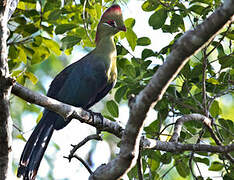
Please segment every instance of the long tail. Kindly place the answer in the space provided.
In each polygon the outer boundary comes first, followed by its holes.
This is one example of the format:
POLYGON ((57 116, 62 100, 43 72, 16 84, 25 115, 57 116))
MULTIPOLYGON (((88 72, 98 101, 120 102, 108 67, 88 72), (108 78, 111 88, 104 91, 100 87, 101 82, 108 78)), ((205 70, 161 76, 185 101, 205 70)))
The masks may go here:
POLYGON ((45 151, 53 133, 54 129, 55 120, 54 113, 49 111, 45 111, 42 118, 34 130, 27 142, 21 155, 19 166, 17 174, 18 177, 23 176, 23 180, 34 180, 36 176, 40 163, 45 151))

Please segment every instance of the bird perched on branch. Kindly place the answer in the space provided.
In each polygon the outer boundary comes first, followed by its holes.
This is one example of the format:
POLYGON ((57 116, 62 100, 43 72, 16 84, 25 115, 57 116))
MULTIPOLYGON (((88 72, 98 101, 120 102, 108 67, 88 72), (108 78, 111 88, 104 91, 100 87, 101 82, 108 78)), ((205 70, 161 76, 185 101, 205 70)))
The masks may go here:
MULTIPOLYGON (((96 39, 96 48, 84 57, 67 67, 55 77, 51 84, 47 94, 48 96, 68 104, 86 109, 88 109, 103 98, 113 87, 116 81, 117 74, 116 69, 116 58, 117 54, 115 45, 112 37, 119 31, 126 31, 124 24, 120 7, 117 5, 113 5, 105 11, 105 12, 102 16, 97 28, 96 39)), ((71 121, 66 121, 59 115, 45 108, 42 118, 37 125, 27 142, 22 153, 17 174, 18 177, 23 176, 23 180, 31 180, 35 179, 40 163, 54 130, 58 130, 63 128, 71 121)))

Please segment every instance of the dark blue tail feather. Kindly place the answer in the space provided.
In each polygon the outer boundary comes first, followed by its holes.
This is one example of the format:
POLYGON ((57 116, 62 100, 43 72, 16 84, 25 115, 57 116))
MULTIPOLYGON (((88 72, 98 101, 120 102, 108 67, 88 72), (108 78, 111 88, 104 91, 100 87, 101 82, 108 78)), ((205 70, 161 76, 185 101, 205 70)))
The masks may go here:
POLYGON ((30 137, 25 146, 23 152, 21 156, 18 170, 17 175, 18 177, 23 176, 24 178, 22 179, 27 180, 34 180, 36 176, 41 160, 47 147, 52 135, 54 130, 54 126, 56 119, 57 114, 54 113, 49 111, 45 111, 42 118, 38 124, 37 125, 30 137))

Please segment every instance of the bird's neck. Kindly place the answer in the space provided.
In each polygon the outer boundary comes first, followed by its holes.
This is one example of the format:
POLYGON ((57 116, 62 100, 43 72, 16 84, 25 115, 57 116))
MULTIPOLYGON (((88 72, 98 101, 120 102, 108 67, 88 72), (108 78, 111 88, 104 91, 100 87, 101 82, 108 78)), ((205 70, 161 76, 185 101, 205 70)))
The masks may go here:
POLYGON ((107 73, 108 78, 109 80, 114 82, 116 78, 117 73, 116 66, 116 60, 117 54, 116 47, 114 43, 113 36, 106 36, 101 38, 97 41, 96 42, 96 46, 95 50, 94 50, 97 56, 101 57, 100 60, 104 61, 108 70, 107 73))
POLYGON ((116 48, 114 43, 113 36, 108 35, 106 36, 100 37, 100 39, 97 33, 97 38, 98 36, 96 43, 96 50, 94 50, 98 53, 100 53, 105 56, 110 56, 112 57, 113 55, 116 56, 116 48))

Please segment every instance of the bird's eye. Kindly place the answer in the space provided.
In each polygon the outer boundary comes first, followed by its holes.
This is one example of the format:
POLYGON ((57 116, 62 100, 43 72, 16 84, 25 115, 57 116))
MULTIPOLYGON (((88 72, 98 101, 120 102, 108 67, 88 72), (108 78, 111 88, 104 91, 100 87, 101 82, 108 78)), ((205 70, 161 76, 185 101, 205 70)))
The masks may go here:
POLYGON ((106 22, 108 24, 113 27, 116 27, 117 26, 115 21, 114 20, 110 20, 106 22))

